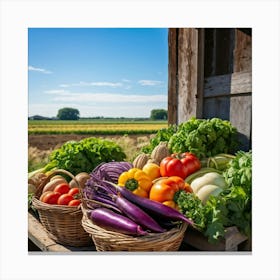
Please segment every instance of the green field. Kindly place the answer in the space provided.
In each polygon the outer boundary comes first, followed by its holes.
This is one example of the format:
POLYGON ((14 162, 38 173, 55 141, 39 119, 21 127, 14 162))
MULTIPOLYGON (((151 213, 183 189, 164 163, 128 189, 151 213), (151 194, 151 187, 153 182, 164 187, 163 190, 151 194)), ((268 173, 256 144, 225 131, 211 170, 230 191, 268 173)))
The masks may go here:
POLYGON ((28 120, 28 133, 31 134, 85 134, 106 135, 143 134, 156 133, 159 129, 168 127, 167 121, 136 120, 118 119, 82 119, 75 121, 47 120, 28 120))

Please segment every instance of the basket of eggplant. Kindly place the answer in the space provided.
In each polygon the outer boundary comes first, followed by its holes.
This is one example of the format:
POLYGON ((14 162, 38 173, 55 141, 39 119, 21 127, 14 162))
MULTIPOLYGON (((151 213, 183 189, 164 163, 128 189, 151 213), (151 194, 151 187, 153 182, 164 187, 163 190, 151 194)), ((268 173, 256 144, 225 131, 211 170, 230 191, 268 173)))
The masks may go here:
POLYGON ((83 213, 82 226, 91 236, 97 251, 178 251, 183 240, 186 229, 192 222, 177 210, 158 202, 136 195, 127 189, 117 184, 118 178, 121 173, 130 169, 132 164, 126 162, 111 162, 101 164, 94 169, 90 175, 90 177, 82 191, 82 209, 83 213))

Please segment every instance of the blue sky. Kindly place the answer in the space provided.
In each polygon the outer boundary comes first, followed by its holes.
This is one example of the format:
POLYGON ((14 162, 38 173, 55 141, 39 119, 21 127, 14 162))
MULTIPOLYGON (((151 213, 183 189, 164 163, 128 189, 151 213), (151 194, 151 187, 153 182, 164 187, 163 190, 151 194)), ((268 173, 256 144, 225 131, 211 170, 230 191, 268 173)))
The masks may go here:
POLYGON ((56 116, 59 109, 65 107, 72 107, 78 109, 81 117, 93 117, 97 116, 112 117, 149 117, 152 109, 167 109, 168 53, 168 29, 160 28, 29 28, 28 35, 28 116, 39 115, 50 117, 56 116))

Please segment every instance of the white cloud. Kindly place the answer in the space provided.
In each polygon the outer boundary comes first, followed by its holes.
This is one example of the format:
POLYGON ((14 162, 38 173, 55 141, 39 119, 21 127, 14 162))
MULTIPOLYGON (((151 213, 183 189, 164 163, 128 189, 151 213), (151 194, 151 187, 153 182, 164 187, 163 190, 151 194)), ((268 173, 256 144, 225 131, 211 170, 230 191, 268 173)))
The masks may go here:
POLYGON ((59 90, 50 90, 44 91, 45 93, 52 94, 62 94, 67 93, 69 92, 63 89, 61 90, 57 89, 59 90))
POLYGON ((118 82, 86 82, 80 81, 79 83, 65 84, 61 84, 58 86, 63 87, 80 86, 103 86, 116 88, 117 87, 122 87, 123 85, 122 83, 118 82))
MULTIPOLYGON (((149 95, 143 95, 131 94, 127 95, 118 93, 114 94, 110 93, 72 93, 64 91, 58 91, 52 101, 59 102, 73 102, 82 103, 84 102, 96 104, 101 103, 108 103, 113 104, 128 103, 141 104, 158 103, 167 102, 167 96, 163 94, 149 95)), ((53 90, 51 94, 55 94, 53 90)))
POLYGON ((138 83, 143 86, 154 86, 163 84, 163 83, 162 81, 154 80, 139 80, 138 83))
POLYGON ((93 82, 88 85, 97 86, 103 86, 116 87, 120 87, 124 84, 117 82, 118 83, 106 82, 93 82))
POLYGON ((29 71, 33 71, 40 72, 46 74, 51 74, 52 72, 48 70, 41 68, 34 67, 30 65, 29 67, 28 65, 28 69, 29 71))

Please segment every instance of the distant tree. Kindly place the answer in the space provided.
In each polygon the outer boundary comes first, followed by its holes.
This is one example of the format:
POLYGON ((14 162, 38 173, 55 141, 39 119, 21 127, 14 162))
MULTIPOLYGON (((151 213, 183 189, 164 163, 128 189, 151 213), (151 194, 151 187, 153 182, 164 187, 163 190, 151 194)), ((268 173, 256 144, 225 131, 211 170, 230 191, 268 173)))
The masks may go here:
POLYGON ((72 108, 65 107, 67 108, 63 108, 59 109, 57 116, 58 119, 63 120, 78 120, 80 116, 78 115, 80 115, 79 110, 72 108))
POLYGON ((166 120, 167 118, 167 110, 163 109, 153 109, 151 112, 150 118, 153 120, 166 120))

